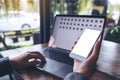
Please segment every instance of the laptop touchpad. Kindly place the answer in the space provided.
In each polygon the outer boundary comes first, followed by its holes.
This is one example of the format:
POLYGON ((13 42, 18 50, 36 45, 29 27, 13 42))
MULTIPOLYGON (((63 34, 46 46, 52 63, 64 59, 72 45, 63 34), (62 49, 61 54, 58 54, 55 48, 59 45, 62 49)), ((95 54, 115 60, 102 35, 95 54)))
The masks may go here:
POLYGON ((47 62, 42 66, 40 65, 35 66, 39 69, 50 73, 56 72, 55 71, 60 69, 62 67, 66 65, 64 64, 51 59, 47 58, 46 59, 47 62))

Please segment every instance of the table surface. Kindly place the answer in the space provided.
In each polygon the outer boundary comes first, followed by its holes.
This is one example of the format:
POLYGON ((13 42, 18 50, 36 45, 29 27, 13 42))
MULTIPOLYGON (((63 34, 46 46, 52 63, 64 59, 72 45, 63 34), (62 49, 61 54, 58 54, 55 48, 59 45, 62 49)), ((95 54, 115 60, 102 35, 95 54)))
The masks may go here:
MULTIPOLYGON (((91 80, 97 80, 95 79, 100 80, 120 80, 120 44, 119 44, 112 42, 107 41, 103 41, 101 47, 100 54, 97 64, 98 68, 97 66, 97 70, 92 77, 91 80), (113 76, 110 76, 111 75, 113 76)), ((59 80, 59 79, 45 72, 43 72, 39 70, 38 70, 35 68, 31 68, 26 70, 20 71, 20 73, 25 80, 39 80, 43 79, 48 80, 59 80)), ((27 51, 40 51, 42 47, 43 48, 47 46, 45 45, 39 45, 41 44, 32 46, 29 47, 21 48, 10 50, 0 52, 4 57, 9 56, 10 58, 15 57, 22 54, 23 53, 27 51)))

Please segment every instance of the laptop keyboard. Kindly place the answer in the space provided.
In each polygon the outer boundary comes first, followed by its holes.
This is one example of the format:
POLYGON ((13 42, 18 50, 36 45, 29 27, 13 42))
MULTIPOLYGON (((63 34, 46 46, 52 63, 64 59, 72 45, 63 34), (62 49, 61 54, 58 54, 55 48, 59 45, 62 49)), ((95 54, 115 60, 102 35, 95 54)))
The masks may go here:
POLYGON ((71 65, 73 65, 73 59, 69 57, 70 50, 69 52, 69 50, 65 50, 57 48, 47 48, 43 50, 44 55, 48 58, 58 61, 64 63, 71 65))

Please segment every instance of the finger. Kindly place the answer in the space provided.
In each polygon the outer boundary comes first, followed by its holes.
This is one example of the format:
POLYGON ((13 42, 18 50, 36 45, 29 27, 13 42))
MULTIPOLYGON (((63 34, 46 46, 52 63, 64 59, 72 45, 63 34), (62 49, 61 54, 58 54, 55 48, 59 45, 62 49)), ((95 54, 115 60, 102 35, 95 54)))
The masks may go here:
POLYGON ((74 62, 82 62, 80 60, 74 59, 74 62))
POLYGON ((74 43, 74 44, 71 49, 72 50, 74 48, 78 41, 80 37, 78 37, 78 38, 74 43))
POLYGON ((94 46, 93 53, 92 51, 92 56, 98 56, 100 47, 100 41, 97 41, 94 46))
POLYGON ((97 41, 94 46, 94 48, 91 55, 88 57, 86 61, 91 61, 96 62, 98 58, 99 54, 100 43, 101 42, 97 41))
POLYGON ((43 58, 41 59, 46 62, 46 60, 44 56, 44 55, 37 51, 31 52, 34 54, 39 55, 39 57, 43 58))
POLYGON ((100 41, 97 41, 94 46, 94 48, 96 48, 100 46, 100 41))
POLYGON ((42 61, 35 60, 28 63, 29 66, 33 66, 38 64, 42 61))
POLYGON ((41 60, 46 62, 46 60, 44 56, 38 52, 37 51, 35 52, 29 52, 28 58, 37 58, 41 60))
POLYGON ((80 65, 82 62, 76 59, 74 59, 74 66, 80 65))

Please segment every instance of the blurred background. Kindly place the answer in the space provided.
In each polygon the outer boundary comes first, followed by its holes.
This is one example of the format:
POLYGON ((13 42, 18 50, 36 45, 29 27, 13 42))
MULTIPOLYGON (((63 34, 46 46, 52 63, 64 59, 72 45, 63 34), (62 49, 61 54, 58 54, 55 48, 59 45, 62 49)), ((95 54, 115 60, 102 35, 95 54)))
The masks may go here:
MULTIPOLYGON (((41 23, 40 22, 41 13, 40 15, 40 0, 0 0, 0 36, 7 46, 10 49, 29 46, 40 43, 39 42, 39 34, 37 34, 43 30, 40 27, 41 23)), ((53 27, 54 19, 55 15, 60 14, 66 14, 85 15, 102 16, 106 16, 107 18, 106 22, 105 29, 104 39, 107 40, 117 43, 120 43, 120 1, 118 0, 50 0, 50 21, 50 29, 51 31, 53 27)), ((4 46, 6 46, 0 42, 0 51, 5 50, 4 46)))

